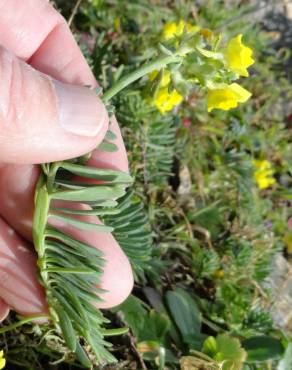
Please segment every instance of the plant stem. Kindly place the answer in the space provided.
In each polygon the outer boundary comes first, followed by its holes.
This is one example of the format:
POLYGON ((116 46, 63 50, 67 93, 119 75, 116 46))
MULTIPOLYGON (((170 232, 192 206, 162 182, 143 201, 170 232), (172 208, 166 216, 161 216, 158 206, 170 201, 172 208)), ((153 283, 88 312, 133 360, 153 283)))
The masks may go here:
POLYGON ((45 314, 39 315, 31 316, 12 324, 0 329, 0 334, 4 333, 11 330, 15 329, 18 327, 31 322, 37 320, 49 319, 49 316, 45 314))
POLYGON ((103 102, 106 103, 114 96, 126 87, 137 80, 155 70, 158 70, 162 68, 171 63, 179 62, 182 59, 178 56, 172 55, 170 56, 164 56, 142 66, 133 72, 126 76, 120 79, 115 85, 105 92, 102 98, 103 102))

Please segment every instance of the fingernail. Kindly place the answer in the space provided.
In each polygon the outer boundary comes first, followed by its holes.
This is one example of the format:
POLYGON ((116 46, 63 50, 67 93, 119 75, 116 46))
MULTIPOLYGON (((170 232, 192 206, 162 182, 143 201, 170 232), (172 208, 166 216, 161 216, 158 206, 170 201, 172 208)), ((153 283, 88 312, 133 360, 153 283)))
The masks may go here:
POLYGON ((108 119, 107 112, 103 103, 94 93, 94 92, 85 87, 73 85, 65 84, 55 80, 53 80, 58 101, 59 107, 60 123, 64 129, 71 133, 83 136, 93 137, 97 135, 104 125, 106 120, 108 119))

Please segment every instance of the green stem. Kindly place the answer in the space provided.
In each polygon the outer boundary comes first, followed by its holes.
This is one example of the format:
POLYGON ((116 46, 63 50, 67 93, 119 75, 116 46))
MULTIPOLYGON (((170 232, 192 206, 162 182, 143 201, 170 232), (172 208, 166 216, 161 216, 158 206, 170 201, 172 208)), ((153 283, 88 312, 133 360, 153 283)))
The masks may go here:
POLYGON ((43 319, 47 319, 51 318, 47 315, 43 314, 44 315, 37 315, 29 317, 26 318, 10 325, 6 326, 5 327, 0 329, 0 334, 7 332, 23 325, 31 322, 37 320, 43 319))
POLYGON ((48 174, 47 175, 47 185, 48 191, 50 194, 53 190, 53 188, 55 180, 56 175, 61 163, 59 162, 54 162, 51 166, 48 174))
POLYGON ((179 62, 181 59, 180 57, 174 55, 170 56, 164 56, 142 66, 133 72, 119 80, 115 85, 105 92, 102 98, 103 102, 106 103, 114 96, 126 87, 137 80, 155 70, 159 70, 167 65, 171 63, 179 62))
MULTIPOLYGON (((51 198, 49 194, 45 177, 43 174, 41 174, 36 188, 35 195, 35 208, 33 222, 33 240, 36 251, 38 255, 38 264, 41 277, 41 282, 45 289, 47 300, 49 307, 51 318, 55 319, 55 314, 50 304, 51 299, 51 295, 49 287, 48 278, 48 273, 45 268, 47 268, 45 258, 44 259, 46 245, 45 244, 45 240, 46 236, 45 232, 47 224, 48 214, 49 216, 50 202, 51 198)), ((53 176, 55 177, 56 170, 53 176)))

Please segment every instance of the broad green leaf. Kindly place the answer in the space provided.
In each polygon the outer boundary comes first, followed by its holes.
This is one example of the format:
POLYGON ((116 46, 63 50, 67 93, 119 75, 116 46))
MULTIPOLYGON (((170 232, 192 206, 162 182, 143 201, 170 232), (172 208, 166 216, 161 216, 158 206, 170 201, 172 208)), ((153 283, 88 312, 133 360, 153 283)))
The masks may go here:
POLYGON ((239 340, 230 336, 227 334, 221 334, 216 337, 217 348, 217 352, 213 359, 223 364, 222 370, 241 370, 243 363, 246 359, 247 355, 246 351, 242 348, 239 340))
POLYGON ((178 289, 174 291, 168 291, 166 294, 166 301, 172 317, 178 328, 185 342, 187 342, 191 336, 195 337, 196 335, 200 333, 201 327, 201 314, 195 302, 189 294, 181 289, 178 289))
POLYGON ((136 297, 135 298, 132 294, 127 300, 117 307, 113 309, 113 312, 121 312, 124 320, 129 326, 137 338, 142 330, 144 323, 145 318, 147 315, 146 307, 145 303, 136 297))
POLYGON ((248 355, 247 360, 249 362, 260 362, 280 358, 284 352, 284 348, 280 340, 276 338, 268 336, 258 336, 256 337, 252 337, 243 341, 242 345, 246 350, 248 355))
POLYGON ((160 344, 164 344, 166 340, 166 335, 169 331, 171 327, 171 323, 170 319, 168 315, 163 313, 159 313, 152 309, 149 314, 145 317, 144 322, 144 326, 142 331, 139 336, 138 340, 157 340, 160 344))

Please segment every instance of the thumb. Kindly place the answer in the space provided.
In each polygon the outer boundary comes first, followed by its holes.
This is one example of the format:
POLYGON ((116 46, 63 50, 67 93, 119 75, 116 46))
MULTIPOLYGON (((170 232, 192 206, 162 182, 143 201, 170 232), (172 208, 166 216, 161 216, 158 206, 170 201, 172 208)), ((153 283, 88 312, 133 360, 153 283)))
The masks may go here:
POLYGON ((55 80, 44 74, 37 71, 4 48, 0 46, 0 156, 1 162, 30 164, 48 162, 67 159, 82 155, 94 149, 102 140, 108 128, 108 117, 106 109, 102 102, 92 91, 85 87, 65 84, 55 80))

